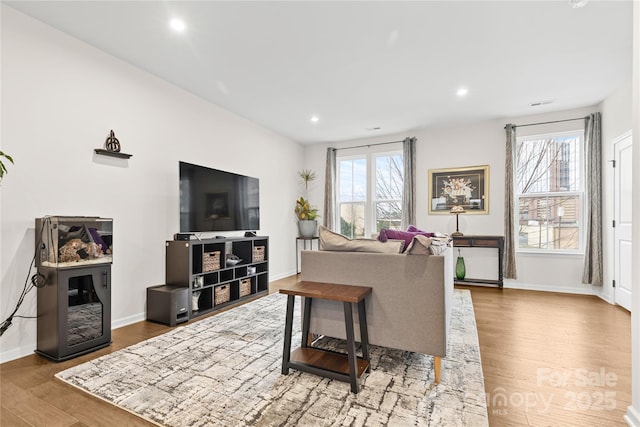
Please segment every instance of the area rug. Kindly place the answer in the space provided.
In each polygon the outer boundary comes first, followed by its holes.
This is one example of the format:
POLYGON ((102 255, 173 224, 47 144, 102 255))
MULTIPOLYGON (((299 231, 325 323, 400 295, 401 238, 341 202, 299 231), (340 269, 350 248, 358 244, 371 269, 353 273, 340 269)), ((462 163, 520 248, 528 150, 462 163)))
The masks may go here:
MULTIPOLYGON (((374 346, 370 349, 372 372, 365 377, 360 393, 351 394, 349 384, 291 370, 287 376, 281 374, 281 369, 286 303, 286 295, 273 294, 211 317, 179 327, 164 334, 58 373, 58 378, 86 392, 161 426, 175 427, 200 426, 488 426, 486 402, 475 319, 469 290, 455 290, 448 356, 442 362, 442 380, 437 386, 433 380, 433 358, 426 355, 374 346)), ((294 324, 294 345, 300 342, 300 303, 298 299, 294 324)), ((339 346, 342 341, 329 339, 323 345, 339 346)))

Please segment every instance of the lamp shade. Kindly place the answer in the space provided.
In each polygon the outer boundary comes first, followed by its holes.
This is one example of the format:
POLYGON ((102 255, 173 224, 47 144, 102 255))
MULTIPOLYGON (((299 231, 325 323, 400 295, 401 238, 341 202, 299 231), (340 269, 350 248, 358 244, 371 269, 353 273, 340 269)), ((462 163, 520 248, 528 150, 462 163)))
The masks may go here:
POLYGON ((453 207, 452 207, 450 211, 450 213, 454 214, 458 214, 466 212, 462 206, 457 205, 453 207))

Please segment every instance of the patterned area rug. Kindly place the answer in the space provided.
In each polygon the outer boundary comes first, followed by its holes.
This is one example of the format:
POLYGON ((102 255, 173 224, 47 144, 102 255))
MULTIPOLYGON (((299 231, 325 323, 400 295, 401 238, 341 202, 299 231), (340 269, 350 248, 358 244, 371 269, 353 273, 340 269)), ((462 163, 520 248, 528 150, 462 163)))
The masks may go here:
MULTIPOLYGON (((433 383, 433 358, 425 355, 374 346, 370 348, 372 372, 366 376, 360 394, 351 394, 349 384, 291 370, 288 376, 281 375, 286 295, 273 294, 225 312, 175 329, 167 333, 58 373, 58 378, 80 389, 161 426, 414 426, 488 426, 486 403, 476 326, 469 290, 456 290, 447 357, 443 359, 441 384, 433 383)), ((296 300, 293 346, 300 342, 300 301, 296 300)), ((328 346, 340 346, 339 340, 329 339, 324 344, 328 346)))

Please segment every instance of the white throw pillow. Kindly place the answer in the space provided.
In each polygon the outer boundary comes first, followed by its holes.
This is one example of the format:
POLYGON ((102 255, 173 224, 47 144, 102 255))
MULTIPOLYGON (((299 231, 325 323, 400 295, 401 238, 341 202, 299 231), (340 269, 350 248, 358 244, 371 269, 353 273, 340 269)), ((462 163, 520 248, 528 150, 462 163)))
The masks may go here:
POLYGON ((430 255, 431 253, 432 239, 428 237, 421 235, 417 235, 412 239, 411 243, 406 250, 405 253, 412 255, 417 255, 415 254, 424 255, 430 255))

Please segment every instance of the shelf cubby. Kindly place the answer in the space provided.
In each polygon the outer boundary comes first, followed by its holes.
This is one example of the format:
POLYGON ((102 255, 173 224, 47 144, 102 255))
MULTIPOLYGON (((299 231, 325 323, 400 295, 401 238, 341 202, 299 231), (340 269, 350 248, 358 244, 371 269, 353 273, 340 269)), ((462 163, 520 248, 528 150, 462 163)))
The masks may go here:
POLYGON ((189 320, 211 312, 230 304, 261 294, 267 294, 269 285, 268 276, 268 237, 241 237, 206 239, 195 241, 166 241, 166 284, 170 285, 188 287, 190 296, 189 307, 189 320), (218 250, 220 254, 220 267, 211 271, 205 271, 204 264, 205 258, 218 250), (220 286, 229 286, 229 300, 215 305, 215 289, 220 286), (247 295, 240 296, 240 282, 247 279, 251 279, 251 292, 247 295), (232 254, 243 260, 235 265, 228 264, 226 260, 227 254, 232 254), (264 254, 264 260, 258 260, 254 263, 254 248, 260 248, 258 252, 264 254), (199 288, 196 283, 202 283, 199 288))

